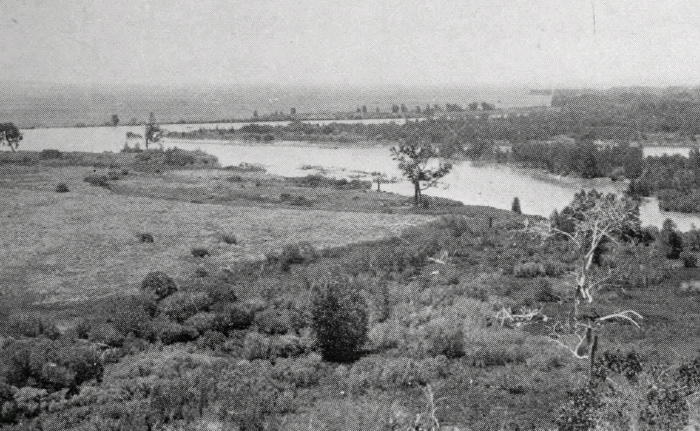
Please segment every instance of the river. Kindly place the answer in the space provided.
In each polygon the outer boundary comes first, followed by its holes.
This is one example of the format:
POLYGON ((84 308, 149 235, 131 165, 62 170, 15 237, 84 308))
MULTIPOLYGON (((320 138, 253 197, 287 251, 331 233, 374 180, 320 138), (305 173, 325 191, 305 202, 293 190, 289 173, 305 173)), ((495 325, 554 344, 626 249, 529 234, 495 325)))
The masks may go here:
MULTIPOLYGON (((518 196, 524 213, 548 216, 553 210, 565 207, 577 190, 594 188, 606 192, 622 192, 627 185, 623 182, 613 182, 608 179, 587 180, 553 176, 538 170, 521 169, 503 165, 482 164, 463 161, 455 164, 451 173, 436 187, 429 190, 427 194, 459 200, 466 204, 491 206, 509 210, 514 197, 518 196)), ((400 178, 395 162, 391 158, 388 145, 370 145, 350 148, 342 145, 316 144, 305 142, 281 142, 261 144, 238 141, 229 142, 193 140, 164 139, 164 147, 176 146, 188 150, 200 149, 216 156, 222 165, 236 165, 243 162, 263 165, 270 173, 288 176, 295 176, 318 172, 321 166, 328 175, 367 177, 370 172, 381 172, 390 177, 400 178)), ((126 132, 143 134, 143 126, 120 126, 115 127, 67 128, 43 128, 23 130, 22 150, 38 151, 49 148, 65 151, 119 151, 124 145, 126 132)), ((646 199, 640 209, 642 223, 660 226, 667 217, 673 219, 681 230, 689 230, 693 224, 700 227, 700 215, 665 212, 660 211, 656 199, 646 199)), ((212 123, 208 124, 185 124, 163 125, 163 128, 173 131, 185 131, 205 127, 240 127, 243 123, 212 123)), ((687 155, 688 149, 677 147, 645 147, 645 154, 659 155, 664 153, 687 155)), ((404 181, 382 184, 382 189, 410 196, 412 192, 411 185, 404 181)), ((332 121, 314 121, 314 123, 324 123, 332 121)), ((393 120, 370 120, 374 122, 393 120)))

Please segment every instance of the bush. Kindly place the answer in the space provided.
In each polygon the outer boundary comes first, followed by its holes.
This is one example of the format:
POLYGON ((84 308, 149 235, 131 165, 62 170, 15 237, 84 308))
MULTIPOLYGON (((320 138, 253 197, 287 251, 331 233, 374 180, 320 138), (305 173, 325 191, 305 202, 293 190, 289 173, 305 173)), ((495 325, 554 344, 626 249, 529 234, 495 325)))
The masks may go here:
POLYGON ((693 253, 689 251, 682 251, 679 256, 683 263, 685 268, 696 268, 697 266, 697 256, 693 253))
POLYGON ((181 323, 201 311, 207 311, 212 304, 211 298, 204 292, 179 291, 163 299, 159 304, 159 309, 161 313, 171 319, 181 323))
POLYGON ((223 333, 216 331, 212 331, 211 330, 204 332, 197 341, 197 347, 201 349, 211 349, 213 350, 222 345, 226 341, 226 337, 223 333))
POLYGON ((292 264, 297 264, 310 263, 318 257, 318 254, 314 247, 308 242, 303 242, 296 244, 289 244, 284 246, 281 252, 277 253, 269 253, 266 255, 268 263, 275 264, 283 271, 288 271, 292 264))
POLYGON ((199 312, 187 319, 184 324, 195 328, 202 334, 208 331, 224 332, 228 330, 228 328, 225 323, 225 319, 220 314, 212 312, 199 312))
POLYGON ((88 339, 91 341, 108 345, 112 347, 120 347, 124 341, 124 335, 112 325, 107 323, 95 325, 89 332, 88 339))
POLYGON ((172 278, 171 278, 165 273, 158 271, 155 271, 148 273, 142 282, 141 289, 145 292, 153 296, 159 300, 161 300, 177 291, 177 286, 172 278))
POLYGON ((94 175, 89 175, 84 178, 84 181, 94 186, 109 188, 109 184, 108 177, 104 175, 100 175, 92 174, 94 175))
POLYGON ((259 330, 267 334, 273 335, 278 334, 285 334, 290 330, 291 326, 290 316, 288 312, 275 309, 267 309, 256 314, 255 318, 255 322, 259 330))
POLYGON ((114 303, 108 304, 103 313, 110 316, 110 322, 118 332, 125 336, 132 334, 138 337, 147 337, 154 338, 152 318, 157 313, 157 304, 154 298, 150 294, 124 298, 115 301, 114 303))
POLYGON ((527 262, 527 263, 516 265, 513 270, 513 276, 520 278, 532 278, 546 275, 546 270, 544 265, 540 263, 531 262, 527 262))
POLYGON ((113 181, 119 180, 121 179, 121 175, 120 171, 114 170, 110 170, 107 172, 107 176, 109 180, 115 180, 113 181))
POLYGON ((200 258, 203 258, 210 255, 208 249, 200 247, 195 247, 197 248, 192 248, 191 251, 192 256, 200 258))
POLYGON ((367 338, 368 320, 366 303, 356 288, 346 282, 335 280, 315 286, 312 306, 312 324, 324 359, 337 362, 354 361, 360 355, 361 349, 367 338))
POLYGON ((58 193, 66 193, 70 191, 68 187, 65 183, 60 183, 56 186, 55 191, 58 193))
POLYGON ((242 304, 234 303, 236 304, 227 304, 219 311, 217 313, 221 319, 221 324, 224 330, 223 332, 227 332, 231 330, 240 330, 249 328, 252 324, 254 320, 255 314, 249 305, 242 304))
POLYGON ((157 338, 165 344, 173 344, 179 342, 186 342, 194 340, 200 335, 196 328, 170 321, 161 320, 156 323, 155 329, 157 338))
POLYGON ((146 233, 139 233, 138 236, 140 242, 145 243, 152 243, 154 242, 154 238, 152 234, 146 233))
POLYGON ((54 159, 60 159, 64 156, 63 155, 59 150, 55 149, 45 149, 40 152, 39 157, 39 158, 43 160, 54 159))
POLYGON ((250 332, 246 334, 243 344, 243 357, 249 360, 262 359, 266 359, 270 358, 271 342, 270 338, 257 332, 250 332))
POLYGON ((7 326, 8 335, 16 337, 38 337, 43 336, 50 339, 57 339, 61 334, 53 322, 47 319, 22 313, 18 313, 10 316, 7 326))
POLYGON ((221 238, 223 242, 230 245, 234 245, 238 244, 238 240, 236 236, 232 234, 222 234, 221 238))
POLYGON ((428 353, 432 356, 444 355, 449 358, 456 358, 464 356, 465 352, 464 337, 461 320, 456 320, 445 317, 441 317, 431 321, 425 326, 425 338, 428 343, 428 353))

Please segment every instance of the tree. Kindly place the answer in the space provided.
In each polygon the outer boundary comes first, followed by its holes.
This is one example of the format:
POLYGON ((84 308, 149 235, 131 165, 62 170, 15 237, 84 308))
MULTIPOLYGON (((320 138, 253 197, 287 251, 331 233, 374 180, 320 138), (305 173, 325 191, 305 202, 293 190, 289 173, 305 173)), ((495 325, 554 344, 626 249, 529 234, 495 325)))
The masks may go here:
POLYGON ((346 281, 342 280, 334 280, 315 285, 311 312, 313 328, 324 359, 337 362, 345 362, 354 360, 359 356, 361 349, 367 338, 367 327, 368 323, 367 306, 358 289, 346 281))
POLYGON ((512 206, 511 211, 516 213, 518 214, 522 214, 519 198, 517 197, 515 197, 512 203, 512 206))
POLYGON ((295 109, 297 108, 293 107, 290 110, 290 115, 294 116, 295 115, 296 115, 297 110, 295 109))
POLYGON ((18 128, 12 123, 0 123, 0 146, 8 146, 13 152, 16 151, 19 146, 19 142, 23 139, 23 136, 18 128))
POLYGON ((594 142, 594 137, 590 135, 582 137, 576 148, 574 155, 575 170, 584 178, 594 178, 599 176, 598 168, 596 158, 596 148, 594 142))
POLYGON ((162 129, 158 126, 155 115, 152 111, 149 115, 149 120, 145 127, 145 135, 144 133, 145 141, 145 146, 147 150, 150 143, 158 143, 161 139, 163 134, 162 129))
POLYGON ((577 256, 577 267, 573 296, 573 314, 569 320, 553 322, 551 338, 560 345, 567 348, 576 358, 589 358, 593 362, 597 345, 598 329, 608 321, 623 320, 638 327, 642 316, 634 310, 625 310, 602 316, 595 314, 591 316, 579 314, 579 303, 593 303, 595 292, 608 284, 614 273, 615 268, 609 268, 607 272, 599 270, 595 267, 595 258, 603 244, 607 242, 615 244, 630 238, 629 233, 637 230, 639 222, 638 202, 628 198, 618 198, 613 194, 603 195, 593 190, 588 193, 584 191, 576 195, 574 201, 558 217, 561 223, 562 216, 572 222, 573 228, 570 233, 553 226, 548 227, 549 234, 555 237, 566 237, 577 256), (573 338, 575 344, 571 345, 566 342, 566 338, 573 338))
POLYGON ((114 127, 118 126, 118 125, 120 121, 119 117, 117 114, 113 114, 111 118, 111 122, 114 127))
POLYGON ((448 163, 444 163, 440 161, 438 166, 434 168, 429 168, 430 162, 439 157, 437 150, 431 145, 423 140, 415 138, 410 138, 396 147, 391 148, 392 159, 398 162, 398 166, 402 173, 414 186, 414 205, 419 206, 422 200, 422 192, 430 187, 434 186, 441 178, 445 176, 451 171, 452 165, 448 163))
POLYGON ((681 234, 678 232, 676 224, 670 219, 666 219, 663 224, 660 234, 661 248, 668 259, 678 259, 683 251, 683 240, 681 234))
POLYGON ((477 102, 472 102, 468 104, 468 107, 470 111, 474 111, 478 110, 479 106, 479 103, 477 102))

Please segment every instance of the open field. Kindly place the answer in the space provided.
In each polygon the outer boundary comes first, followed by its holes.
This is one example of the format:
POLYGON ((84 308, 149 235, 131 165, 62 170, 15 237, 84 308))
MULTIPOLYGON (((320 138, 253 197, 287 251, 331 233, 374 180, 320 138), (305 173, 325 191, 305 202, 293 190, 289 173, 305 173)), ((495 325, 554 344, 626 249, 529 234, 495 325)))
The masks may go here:
POLYGON ((307 241, 321 249, 353 242, 374 240, 400 232, 404 228, 429 221, 433 217, 420 215, 327 211, 291 205, 245 206, 245 199, 228 198, 226 206, 209 199, 208 189, 218 189, 222 182, 213 179, 212 175, 227 176, 227 171, 169 171, 161 175, 132 172, 115 182, 114 190, 90 185, 82 180, 94 169, 78 167, 20 166, 6 163, 0 166, 0 216, 3 221, 0 247, 6 254, 0 273, 0 283, 5 291, 27 291, 47 295, 46 300, 84 299, 116 293, 132 293, 146 273, 153 270, 162 270, 178 278, 186 277, 198 267, 218 267, 242 260, 257 260, 289 243, 307 241), (190 249, 203 246, 211 253, 207 258, 191 256, 190 249), (154 236, 154 243, 140 243, 139 233, 148 233, 154 236), (58 183, 65 183, 71 191, 58 194, 54 189, 58 183), (225 235, 234 235, 238 244, 228 244, 221 238, 225 235))

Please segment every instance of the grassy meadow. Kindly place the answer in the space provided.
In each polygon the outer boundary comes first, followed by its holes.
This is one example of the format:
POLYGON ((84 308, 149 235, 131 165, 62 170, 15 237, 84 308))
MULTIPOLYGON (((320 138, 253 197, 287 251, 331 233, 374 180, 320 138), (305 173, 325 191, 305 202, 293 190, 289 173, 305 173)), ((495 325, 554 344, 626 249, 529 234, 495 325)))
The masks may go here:
POLYGON ((566 241, 526 229, 541 219, 491 208, 466 206, 433 198, 425 208, 415 209, 408 198, 370 190, 367 184, 311 177, 293 179, 276 177, 250 166, 221 168, 203 154, 154 154, 78 155, 0 154, 0 247, 4 253, 0 282, 4 302, 0 314, 0 428, 23 430, 488 430, 680 429, 700 425, 700 405, 692 393, 700 384, 700 291, 679 288, 681 281, 700 279, 700 270, 660 256, 654 245, 629 245, 621 251, 605 253, 609 267, 623 268, 583 311, 593 314, 633 308, 644 316, 641 330, 624 322, 605 326, 600 335, 601 368, 607 373, 598 399, 585 391, 593 373, 588 360, 576 358, 551 339, 551 322, 569 313, 576 257, 566 241), (522 325, 500 321, 498 312, 505 309, 517 313, 538 308, 547 319, 522 325), (330 348, 342 349, 354 341, 357 348, 347 360, 329 360, 330 348), (683 380, 682 391, 672 383, 683 380), (56 191, 63 182, 68 192, 56 191))

